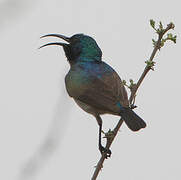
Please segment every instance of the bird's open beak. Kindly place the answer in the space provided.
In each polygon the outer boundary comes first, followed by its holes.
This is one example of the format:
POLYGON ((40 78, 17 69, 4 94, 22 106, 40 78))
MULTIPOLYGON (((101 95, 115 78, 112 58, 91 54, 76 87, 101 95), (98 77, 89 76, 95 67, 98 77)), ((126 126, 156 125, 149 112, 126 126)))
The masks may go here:
MULTIPOLYGON (((57 37, 62 39, 69 43, 70 43, 70 38, 63 35, 57 34, 48 34, 43 36, 42 36, 39 38, 50 37, 57 37)), ((44 45, 40 47, 39 48, 39 49, 46 46, 53 45, 66 46, 69 44, 59 42, 55 42, 53 43, 49 43, 44 45)))

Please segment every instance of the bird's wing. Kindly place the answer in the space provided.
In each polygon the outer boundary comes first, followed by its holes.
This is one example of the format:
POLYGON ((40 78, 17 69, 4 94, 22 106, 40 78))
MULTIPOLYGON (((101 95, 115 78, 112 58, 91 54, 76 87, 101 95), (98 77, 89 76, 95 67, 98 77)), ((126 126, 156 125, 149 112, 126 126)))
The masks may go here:
MULTIPOLYGON (((96 74, 92 74, 91 79, 89 83, 85 85, 86 87, 81 88, 85 90, 75 99, 77 99, 97 109, 103 110, 110 112, 116 112, 116 113, 120 111, 120 107, 116 104, 120 102, 121 105, 125 107, 129 106, 128 100, 127 93, 123 84, 120 78, 117 73, 114 71, 110 73, 105 73, 102 77, 98 77, 96 74)), ((80 85, 83 86, 85 86, 84 85, 80 85)))

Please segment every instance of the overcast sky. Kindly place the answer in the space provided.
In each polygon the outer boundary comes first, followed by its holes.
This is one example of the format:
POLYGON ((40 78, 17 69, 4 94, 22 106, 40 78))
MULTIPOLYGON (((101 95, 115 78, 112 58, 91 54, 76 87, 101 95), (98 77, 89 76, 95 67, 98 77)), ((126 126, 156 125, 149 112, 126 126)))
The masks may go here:
MULTIPOLYGON (((123 80, 138 79, 143 70, 145 65, 144 61, 148 60, 153 48, 151 39, 156 36, 149 24, 149 19, 160 20, 166 25, 170 22, 174 22, 176 26, 174 33, 178 35, 177 44, 167 43, 155 58, 156 64, 155 71, 148 74, 138 92, 136 103, 138 107, 135 111, 147 122, 147 128, 136 133, 130 131, 124 124, 112 146, 112 157, 106 161, 98 179, 103 180, 117 179, 132 180, 160 180, 181 179, 180 169, 181 165, 181 151, 180 138, 181 134, 180 107, 181 94, 180 74, 180 33, 181 29, 180 12, 180 3, 176 0, 169 2, 161 0, 143 1, 124 1, 116 0, 112 1, 98 0, 53 0, 49 1, 37 0, 0 0, 0 83, 0 140, 1 144, 0 153, 0 180, 42 180, 79 179, 86 180, 91 178, 96 164, 100 157, 98 149, 98 126, 94 117, 82 111, 66 93, 64 82, 64 78, 69 69, 63 50, 59 47, 51 47, 38 50, 39 46, 45 43, 60 40, 55 38, 39 39, 40 36, 49 33, 58 33, 70 36, 77 33, 85 33, 95 38, 103 53, 103 59, 115 69, 123 80)), ((115 126, 120 117, 102 115, 105 131, 115 126)))

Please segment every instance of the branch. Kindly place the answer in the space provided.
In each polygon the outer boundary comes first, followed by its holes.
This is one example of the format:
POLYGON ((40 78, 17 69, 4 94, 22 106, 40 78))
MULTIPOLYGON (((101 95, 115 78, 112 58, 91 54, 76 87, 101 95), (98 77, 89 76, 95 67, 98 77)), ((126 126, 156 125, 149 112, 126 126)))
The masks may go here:
MULTIPOLYGON (((137 83, 135 85, 131 79, 130 82, 132 85, 133 86, 129 86, 131 93, 129 100, 131 106, 135 98, 136 94, 137 91, 144 79, 149 70, 154 70, 153 67, 155 63, 153 60, 157 51, 161 49, 161 47, 163 47, 165 42, 168 40, 170 40, 176 43, 176 36, 174 36, 171 34, 167 34, 167 38, 164 39, 163 37, 170 29, 174 29, 174 27, 175 27, 173 23, 168 24, 166 28, 164 30, 162 24, 160 21, 159 27, 157 30, 155 27, 155 22, 152 20, 150 20, 150 24, 154 30, 155 30, 158 35, 158 41, 152 40, 153 42, 154 48, 152 53, 148 61, 144 62, 147 64, 144 70, 137 83)), ((113 142, 123 122, 123 119, 121 118, 116 126, 112 132, 111 135, 107 135, 106 138, 107 139, 106 148, 109 149, 113 142)), ((103 166, 104 161, 106 158, 106 153, 103 153, 100 159, 97 164, 96 168, 92 177, 91 180, 96 180, 97 177, 99 173, 103 166)), ((108 132, 109 134, 111 133, 109 132, 108 132)))

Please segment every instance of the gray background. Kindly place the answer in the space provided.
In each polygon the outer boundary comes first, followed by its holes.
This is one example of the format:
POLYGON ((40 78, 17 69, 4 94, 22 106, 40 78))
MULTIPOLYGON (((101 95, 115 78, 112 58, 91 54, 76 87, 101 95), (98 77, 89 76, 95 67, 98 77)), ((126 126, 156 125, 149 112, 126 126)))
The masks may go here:
MULTIPOLYGON (((110 1, 64 0, 38 1, 28 0, 0 0, 0 83, 0 140, 1 144, 0 153, 0 179, 7 180, 32 180, 89 179, 100 156, 97 146, 98 138, 98 127, 94 118, 81 110, 66 93, 64 83, 64 77, 69 68, 62 49, 58 47, 51 47, 39 50, 36 49, 44 43, 56 41, 55 37, 45 40, 39 40, 39 36, 49 33, 58 33, 70 36, 76 33, 85 33, 95 38, 103 52, 103 59, 116 69, 122 79, 132 78, 137 81, 145 66, 144 61, 148 59, 153 49, 151 39, 156 36, 149 24, 149 19, 160 20, 165 24, 172 21, 176 24, 175 32, 178 36, 178 41, 176 45, 170 42, 165 46, 155 58, 156 64, 155 71, 149 73, 139 90, 136 103, 138 107, 136 111, 147 123, 147 128, 137 133, 131 132, 124 124, 111 149, 113 153, 112 158, 106 161, 98 179, 108 180, 113 179, 136 180, 160 180, 181 179, 180 171, 181 163, 180 129, 181 125, 180 118, 180 92, 181 88, 180 81, 180 34, 181 26, 179 1, 173 0, 169 2, 161 0, 143 1, 122 1, 116 0, 110 1)), ((119 118, 112 116, 104 115, 104 130, 114 127, 119 118)))

